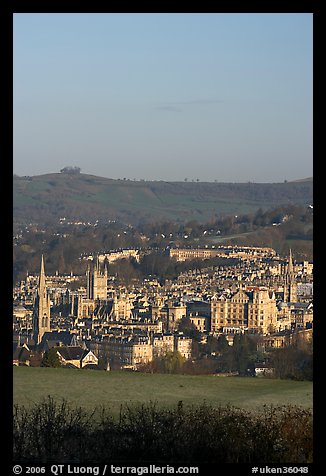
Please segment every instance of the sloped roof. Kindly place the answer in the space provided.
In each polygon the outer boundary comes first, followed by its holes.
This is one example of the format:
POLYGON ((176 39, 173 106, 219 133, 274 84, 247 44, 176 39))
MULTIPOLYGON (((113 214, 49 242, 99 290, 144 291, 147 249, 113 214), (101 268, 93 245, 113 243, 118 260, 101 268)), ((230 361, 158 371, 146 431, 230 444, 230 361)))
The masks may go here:
POLYGON ((70 346, 75 340, 75 335, 70 333, 69 331, 52 331, 48 332, 45 332, 42 338, 42 340, 40 346, 43 350, 44 350, 60 345, 58 344, 62 344, 65 346, 70 346))
POLYGON ((312 308, 311 303, 301 302, 295 302, 297 303, 293 303, 293 307, 295 310, 304 309, 308 309, 312 308))
POLYGON ((13 354, 13 360, 24 361, 29 360, 31 355, 31 352, 27 346, 23 345, 24 346, 18 346, 14 349, 13 354))
POLYGON ((60 347, 56 348, 57 352, 61 355, 63 359, 67 361, 72 360, 81 360, 85 352, 85 351, 82 347, 78 346, 58 346, 60 347))
POLYGON ((101 317, 99 318, 103 318, 106 316, 110 316, 111 312, 112 314, 113 306, 113 301, 107 301, 109 302, 98 304, 94 310, 94 316, 101 317))

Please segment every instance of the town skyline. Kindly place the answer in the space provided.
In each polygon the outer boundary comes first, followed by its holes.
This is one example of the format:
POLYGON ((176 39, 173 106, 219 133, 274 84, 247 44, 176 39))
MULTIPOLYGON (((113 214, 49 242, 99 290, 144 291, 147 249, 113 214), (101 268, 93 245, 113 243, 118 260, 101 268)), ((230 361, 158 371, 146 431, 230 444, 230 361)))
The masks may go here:
POLYGON ((170 259, 178 261, 206 260, 210 258, 226 258, 222 266, 207 265, 204 269, 180 273, 176 280, 166 280, 163 285, 157 277, 150 275, 142 281, 137 279, 127 285, 116 280, 115 275, 109 274, 112 262, 131 259, 140 260, 140 253, 136 250, 124 250, 103 255, 83 256, 89 263, 86 273, 86 283, 81 285, 80 276, 56 274, 47 278, 42 253, 39 276, 29 275, 14 288, 14 339, 17 343, 18 353, 26 349, 41 355, 53 348, 67 346, 68 357, 60 362, 68 366, 69 350, 78 347, 78 356, 92 354, 91 364, 97 366, 100 358, 106 370, 129 368, 136 370, 150 364, 155 358, 163 358, 169 352, 177 352, 186 360, 200 357, 193 346, 194 341, 207 342, 212 338, 224 337, 231 347, 236 335, 247 334, 256 339, 258 346, 281 347, 288 345, 295 331, 312 333, 313 317, 313 264, 306 261, 294 263, 290 248, 288 260, 282 260, 272 248, 228 245, 210 249, 170 249, 170 259), (69 288, 75 282, 79 283, 79 287, 69 288))

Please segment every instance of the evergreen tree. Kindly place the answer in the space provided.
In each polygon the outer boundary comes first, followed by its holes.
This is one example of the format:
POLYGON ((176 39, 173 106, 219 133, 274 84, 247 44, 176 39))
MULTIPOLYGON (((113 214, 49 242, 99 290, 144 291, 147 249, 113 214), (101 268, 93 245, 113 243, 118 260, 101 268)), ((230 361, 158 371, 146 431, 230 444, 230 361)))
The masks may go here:
POLYGON ((234 337, 233 346, 233 350, 235 362, 236 369, 241 376, 247 374, 248 370, 251 366, 251 357, 254 352, 256 352, 256 345, 254 341, 250 339, 250 337, 243 334, 239 334, 234 337))
POLYGON ((44 356, 42 360, 41 365, 43 367, 50 367, 57 368, 61 367, 61 365, 59 357, 56 349, 55 348, 51 348, 45 352, 44 356))
POLYGON ((220 335, 217 340, 217 351, 222 354, 226 351, 228 350, 229 346, 228 342, 225 335, 220 335))
POLYGON ((191 319, 187 316, 185 316, 180 319, 178 326, 178 331, 183 333, 184 335, 197 341, 198 343, 201 339, 201 333, 191 321, 191 319))

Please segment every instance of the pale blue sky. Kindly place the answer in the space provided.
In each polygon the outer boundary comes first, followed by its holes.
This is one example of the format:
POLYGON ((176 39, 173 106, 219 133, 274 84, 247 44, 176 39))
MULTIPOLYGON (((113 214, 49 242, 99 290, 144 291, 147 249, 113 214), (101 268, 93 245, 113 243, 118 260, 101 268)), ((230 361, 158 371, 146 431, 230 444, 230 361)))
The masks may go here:
POLYGON ((274 182, 312 177, 312 57, 313 15, 309 13, 228 13, 135 13, 131 14, 89 13, 53 14, 15 13, 14 18, 14 173, 21 175, 36 175, 58 171, 66 165, 79 166, 84 173, 114 178, 165 180, 199 179, 203 181, 260 182, 274 182))

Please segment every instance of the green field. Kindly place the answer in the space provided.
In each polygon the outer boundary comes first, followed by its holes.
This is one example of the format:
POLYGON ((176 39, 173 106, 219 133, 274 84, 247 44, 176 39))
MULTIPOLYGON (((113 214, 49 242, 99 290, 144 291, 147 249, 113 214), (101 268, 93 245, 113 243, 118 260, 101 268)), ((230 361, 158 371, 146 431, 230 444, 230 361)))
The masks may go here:
POLYGON ((158 374, 148 374, 128 372, 64 369, 13 367, 13 389, 14 403, 27 406, 40 401, 49 394, 56 400, 66 399, 69 404, 91 409, 97 406, 105 406, 109 408, 116 414, 119 410, 121 404, 145 403, 154 402, 158 405, 175 406, 180 399, 186 405, 206 404, 216 406, 229 404, 233 406, 249 410, 262 410, 265 405, 295 405, 312 408, 312 382, 256 378, 201 376, 158 374))

